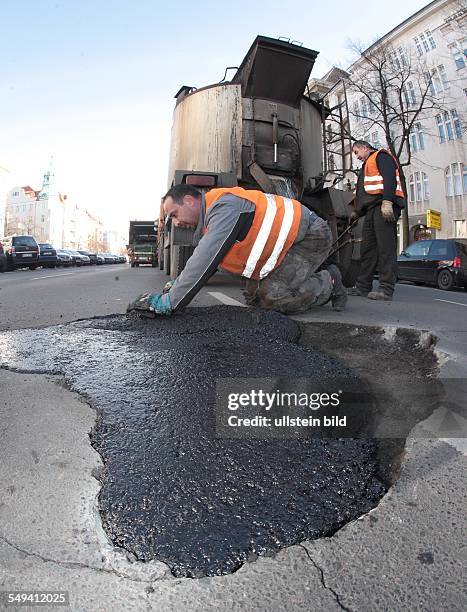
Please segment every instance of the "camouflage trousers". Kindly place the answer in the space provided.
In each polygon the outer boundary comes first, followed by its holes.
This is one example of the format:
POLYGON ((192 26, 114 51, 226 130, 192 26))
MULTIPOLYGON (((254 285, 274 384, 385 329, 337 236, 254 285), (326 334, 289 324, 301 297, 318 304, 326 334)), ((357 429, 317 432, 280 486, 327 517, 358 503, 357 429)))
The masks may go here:
POLYGON ((245 287, 244 295, 247 304, 278 311, 284 313, 301 313, 313 306, 319 306, 329 301, 332 289, 331 274, 326 270, 317 271, 326 259, 329 253, 332 242, 332 235, 328 224, 319 218, 310 224, 303 240, 292 245, 279 267, 274 270, 266 277, 260 281, 248 280, 245 287))

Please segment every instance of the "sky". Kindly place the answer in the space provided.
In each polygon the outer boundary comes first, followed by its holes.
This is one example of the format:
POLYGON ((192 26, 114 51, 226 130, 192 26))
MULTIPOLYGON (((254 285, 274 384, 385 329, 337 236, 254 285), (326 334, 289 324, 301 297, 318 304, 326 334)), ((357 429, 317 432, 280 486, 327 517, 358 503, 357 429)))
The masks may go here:
POLYGON ((222 80, 226 66, 238 66, 258 34, 273 37, 284 36, 320 52, 311 76, 320 77, 334 64, 345 68, 354 58, 348 48, 350 40, 371 43, 428 3, 418 0, 316 2, 312 0, 227 1, 221 0, 160 2, 153 0, 1 0, 0 71, 0 194, 18 185, 30 185, 37 190, 41 187, 43 173, 52 166, 57 188, 104 221, 106 228, 126 232, 129 218, 156 218, 160 197, 167 189, 167 168, 175 94, 183 84, 199 87, 222 80))

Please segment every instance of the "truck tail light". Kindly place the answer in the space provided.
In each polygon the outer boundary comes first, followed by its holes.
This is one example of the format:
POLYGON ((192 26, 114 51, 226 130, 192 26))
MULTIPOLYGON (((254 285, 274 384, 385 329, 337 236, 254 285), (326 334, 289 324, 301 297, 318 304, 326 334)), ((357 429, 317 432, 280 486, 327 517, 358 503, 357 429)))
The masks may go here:
POLYGON ((458 256, 456 256, 453 261, 453 267, 456 268, 461 268, 461 258, 458 256))
POLYGON ((13 245, 11 248, 11 254, 15 254, 16 250, 16 249, 13 245))
POLYGON ((203 187, 214 187, 216 184, 215 177, 207 175, 187 175, 185 178, 185 183, 188 185, 203 187))

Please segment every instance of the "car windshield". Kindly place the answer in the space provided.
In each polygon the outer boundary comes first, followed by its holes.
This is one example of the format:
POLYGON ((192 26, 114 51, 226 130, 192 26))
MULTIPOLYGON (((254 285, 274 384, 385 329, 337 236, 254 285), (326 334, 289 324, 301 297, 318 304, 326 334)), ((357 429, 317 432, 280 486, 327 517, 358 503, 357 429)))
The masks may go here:
POLYGON ((40 243, 39 246, 41 249, 45 249, 49 248, 51 249, 53 248, 52 245, 48 244, 40 243))

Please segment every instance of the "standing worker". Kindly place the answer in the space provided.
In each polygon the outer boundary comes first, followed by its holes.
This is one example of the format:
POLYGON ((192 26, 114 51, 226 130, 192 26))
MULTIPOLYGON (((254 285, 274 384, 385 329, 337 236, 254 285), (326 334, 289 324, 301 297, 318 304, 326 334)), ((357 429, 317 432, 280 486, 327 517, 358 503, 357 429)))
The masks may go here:
POLYGON ((397 221, 405 204, 405 198, 400 181, 398 162, 387 149, 376 150, 367 141, 357 140, 353 145, 353 153, 360 161, 364 162, 359 174, 356 191, 356 209, 352 214, 351 219, 365 215, 362 237, 361 268, 355 287, 347 291, 351 295, 357 295, 376 300, 392 300, 395 285, 397 278, 397 221), (379 278, 378 290, 372 291, 374 274, 377 270, 379 278))
POLYGON ((330 302, 334 310, 342 311, 348 298, 337 266, 331 265, 326 269, 317 271, 329 254, 332 241, 330 228, 324 220, 293 199, 238 187, 213 189, 205 194, 188 185, 178 185, 171 188, 163 199, 164 214, 170 218, 176 227, 195 228, 195 240, 197 246, 182 272, 169 287, 168 292, 144 294, 129 305, 127 312, 136 311, 143 315, 170 314, 186 306, 219 267, 247 279, 245 295, 248 304, 287 313, 296 313, 330 302))

